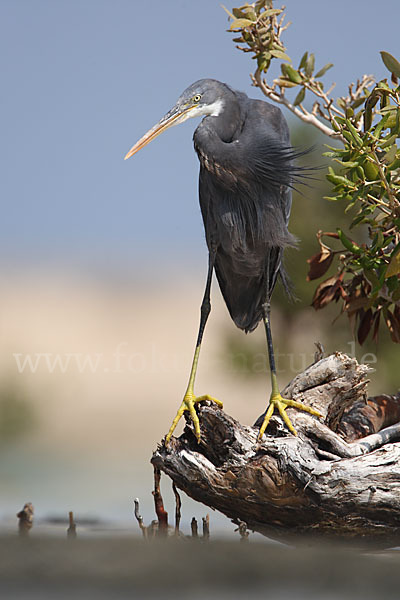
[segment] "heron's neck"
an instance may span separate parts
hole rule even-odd
[[[232,142],[239,134],[242,128],[245,116],[242,113],[241,105],[235,93],[231,90],[227,89],[222,99],[218,99],[214,104],[207,107],[206,115],[196,130],[194,134],[195,145],[200,147],[204,145],[210,137],[216,137],[226,143]]]
[[[234,93],[228,102],[224,102],[219,111],[210,116],[207,120],[207,126],[211,127],[222,141],[229,143],[234,139],[241,130],[243,121],[240,108],[240,105]]]

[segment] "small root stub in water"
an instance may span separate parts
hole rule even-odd
[[[161,477],[161,472],[158,468],[154,468],[154,489],[152,492],[154,499],[155,511],[157,516],[157,520],[153,520],[148,527],[145,526],[142,516],[140,515],[139,498],[134,499],[134,515],[144,538],[150,540],[156,537],[174,537],[182,540],[193,539],[199,539],[198,523],[195,517],[192,518],[191,525],[191,535],[186,535],[180,530],[182,501],[177,488],[173,482],[172,488],[175,498],[175,528],[168,525],[168,513],[165,509],[160,487]],[[210,521],[208,513],[202,520],[202,541],[208,541],[210,537]]]
[[[239,531],[240,538],[240,542],[248,542],[249,540],[249,532],[247,529],[247,523],[243,521],[238,521],[238,526],[235,530],[235,532]]]
[[[191,526],[192,538],[197,539],[198,537],[198,525],[197,520],[193,517],[191,522]]]
[[[172,482],[172,488],[174,493],[175,499],[175,536],[179,537],[180,533],[180,529],[179,531],[181,516],[181,499],[178,491],[176,487],[174,482]]]
[[[33,526],[33,520],[34,508],[31,502],[26,503],[21,511],[17,513],[17,517],[19,520],[18,525],[19,535],[22,537],[28,537],[29,533]]]
[[[148,528],[144,525],[142,516],[140,515],[139,510],[139,499],[135,497],[134,502],[134,515],[137,521],[138,521],[139,527],[142,532],[142,534],[145,539],[147,538],[147,530]]]
[[[203,531],[203,541],[208,541],[210,537],[209,522],[209,516],[207,513],[206,517],[203,517],[202,519]]]
[[[69,526],[67,530],[67,539],[76,539],[77,535],[76,530],[76,524],[74,520],[74,516],[72,511],[70,511],[69,514]]]
[[[160,489],[161,470],[154,466],[154,489],[153,494],[155,506],[155,510],[158,520],[158,530],[157,535],[160,537],[166,537],[168,534],[168,514],[165,510],[163,500]]]

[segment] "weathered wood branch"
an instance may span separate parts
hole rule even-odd
[[[162,443],[152,457],[153,464],[170,476],[177,486],[193,498],[224,513],[236,523],[245,522],[249,528],[276,539],[290,541],[300,534],[347,540],[359,543],[371,542],[382,547],[400,543],[400,442],[400,425],[394,423],[400,419],[400,397],[379,396],[367,402],[368,367],[345,355],[337,353],[315,363],[295,378],[285,389],[283,395],[318,409],[323,414],[324,422],[305,413],[289,408],[288,413],[298,433],[296,438],[285,429],[279,417],[273,417],[261,444],[257,442],[258,427],[243,426],[217,407],[205,405],[199,408],[202,441],[197,445],[190,423],[180,438],[172,438],[168,449]],[[357,434],[367,432],[372,434],[357,440]],[[374,427],[379,426],[390,425],[378,433]],[[385,406],[391,406],[385,413]]]

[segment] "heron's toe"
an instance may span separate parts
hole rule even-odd
[[[299,402],[288,399],[282,397],[280,393],[272,393],[270,399],[270,403],[259,432],[258,438],[260,441],[268,425],[275,408],[277,409],[284,422],[293,435],[298,435],[286,412],[286,408],[295,408],[316,416],[323,417],[319,412],[312,408]]]
[[[196,397],[191,390],[187,391],[168,432],[165,439],[166,446],[167,446],[178,423],[185,411],[188,411],[192,420],[197,441],[200,442],[201,436],[199,419],[195,408],[195,404],[206,401],[214,402],[219,408],[223,408],[223,403],[219,400],[209,395],[204,395]]]

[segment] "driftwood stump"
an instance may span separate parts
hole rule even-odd
[[[400,424],[400,396],[383,396],[367,399],[368,368],[340,352],[320,360],[295,377],[282,394],[313,407],[322,413],[323,420],[289,408],[288,413],[298,433],[297,438],[289,433],[278,416],[273,417],[261,443],[257,443],[258,428],[243,425],[215,406],[204,405],[199,408],[201,428],[201,443],[197,444],[190,422],[180,438],[172,438],[168,448],[162,443],[153,455],[152,463],[171,477],[176,485],[194,499],[222,512],[236,523],[245,522],[249,528],[275,539],[292,542],[301,534],[360,543],[373,542],[375,546],[389,547],[400,543],[400,442]]]

